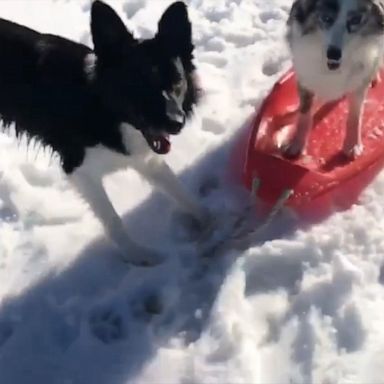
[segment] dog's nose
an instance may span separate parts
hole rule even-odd
[[[169,134],[177,135],[182,129],[184,125],[185,121],[185,119],[183,122],[179,122],[173,121],[169,123],[167,130]]]
[[[342,57],[342,53],[340,49],[340,48],[333,46],[329,46],[327,50],[327,58],[330,60],[336,61],[340,61],[341,57]]]

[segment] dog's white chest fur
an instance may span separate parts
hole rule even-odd
[[[131,167],[133,167],[139,163],[146,163],[155,158],[159,158],[159,156],[153,153],[140,131],[136,129],[128,124],[121,124],[120,130],[121,130],[123,144],[128,154],[128,156],[110,149],[102,145],[91,147],[86,149],[86,154],[83,163],[78,170],[82,171],[85,170],[90,174],[99,178],[114,172]]]
[[[291,43],[291,47],[293,63],[300,83],[303,87],[313,92],[318,97],[324,101],[334,100],[367,84],[374,75],[382,54],[382,49],[380,44],[374,39],[365,39],[357,37],[351,41],[343,50],[343,59],[340,68],[332,71],[328,69],[326,59],[324,43],[319,32],[303,35],[301,31],[297,28],[293,28]]]

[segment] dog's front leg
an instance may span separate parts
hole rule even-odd
[[[313,93],[298,85],[298,89],[300,101],[299,110],[299,115],[296,130],[292,139],[287,144],[283,146],[283,152],[285,156],[289,158],[293,158],[297,157],[301,155],[307,143],[310,130],[312,126],[312,116],[311,112],[314,97]]]
[[[366,93],[366,88],[361,88],[356,91],[348,96],[349,102],[349,111],[347,121],[346,133],[343,146],[343,153],[349,158],[354,159],[361,155],[363,151],[363,147],[361,137],[361,121],[363,109],[363,105]]]
[[[189,214],[198,221],[200,225],[206,224],[209,217],[208,211],[202,207],[202,206],[182,185],[174,173],[166,163],[157,156],[146,160],[145,162],[138,162],[134,164],[134,168],[148,180],[176,201],[181,210]]]
[[[140,245],[130,239],[125,230],[121,219],[113,207],[108,197],[102,184],[102,180],[91,175],[86,172],[76,171],[69,176],[70,181],[76,189],[91,207],[95,215],[101,222],[107,234],[119,249],[125,261],[140,265],[144,264],[151,265],[159,263],[162,259],[160,255],[155,252]]]

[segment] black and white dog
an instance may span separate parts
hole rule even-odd
[[[384,0],[294,0],[288,21],[288,31],[287,38],[291,52],[294,66],[297,75],[300,100],[300,112],[296,132],[292,140],[286,144],[283,150],[287,156],[295,157],[300,155],[305,148],[312,123],[311,109],[315,95],[326,102],[348,96],[349,102],[349,113],[347,121],[347,130],[342,150],[346,156],[353,159],[360,155],[363,149],[361,137],[361,119],[366,92],[371,82],[376,76],[382,63],[384,47]]]
[[[157,263],[160,257],[156,251],[137,244],[126,234],[122,221],[114,209],[102,185],[103,176],[118,169],[132,167],[175,199],[181,208],[201,223],[207,220],[208,213],[179,183],[176,177],[159,155],[167,153],[170,149],[169,135],[179,134],[191,113],[198,97],[193,58],[192,30],[185,4],[177,1],[167,9],[159,21],[157,34],[154,38],[138,42],[111,7],[97,0],[92,3],[91,16],[91,27],[94,49],[54,35],[43,34],[6,20],[0,20],[0,115],[5,127],[14,122],[17,134],[24,134],[39,140],[45,145],[49,146],[60,156],[63,170],[100,220],[109,236],[122,252],[126,260],[135,263]]]

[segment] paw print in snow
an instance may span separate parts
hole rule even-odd
[[[124,338],[123,325],[123,320],[121,316],[117,313],[112,310],[107,310],[94,313],[89,320],[90,328],[93,335],[98,339],[104,343],[107,344],[118,341]]]

